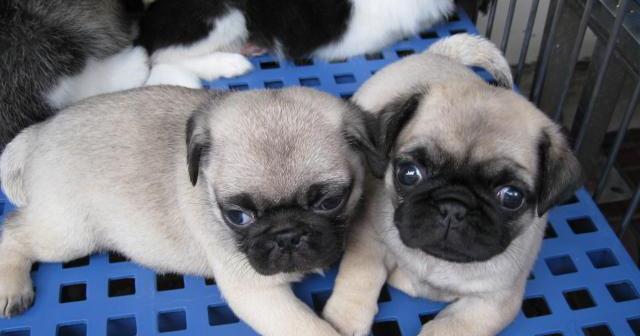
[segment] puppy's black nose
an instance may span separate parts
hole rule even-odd
[[[293,250],[297,248],[301,245],[302,241],[306,239],[308,233],[299,231],[286,231],[278,234],[275,238],[278,248],[284,250]]]
[[[452,201],[454,202],[441,202],[438,206],[439,212],[442,217],[444,221],[453,224],[457,223],[461,221],[465,218],[467,211],[467,207],[462,204],[458,202]]]

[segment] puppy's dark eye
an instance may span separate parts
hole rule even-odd
[[[496,196],[501,205],[505,208],[511,210],[517,210],[523,205],[524,201],[524,194],[521,190],[516,187],[507,185],[509,186],[504,186],[499,189]]]
[[[422,179],[422,174],[419,167],[415,163],[405,162],[407,163],[402,163],[397,166],[396,177],[399,183],[406,186],[413,186],[418,184]]]
[[[340,194],[342,195],[333,196],[325,198],[318,203],[315,207],[318,211],[326,212],[335,210],[341,206],[345,198],[345,194]]]
[[[238,226],[246,226],[252,224],[255,220],[252,214],[245,212],[241,210],[233,209],[225,210],[224,209],[223,214],[226,220],[232,224]]]

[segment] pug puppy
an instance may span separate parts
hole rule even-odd
[[[541,244],[548,209],[576,190],[580,183],[580,167],[557,126],[526,99],[511,90],[511,76],[507,62],[496,48],[486,40],[468,35],[457,35],[435,44],[424,53],[406,58],[381,70],[361,87],[353,99],[361,107],[376,114],[379,120],[378,145],[386,156],[388,164],[374,173],[385,180],[370,180],[365,193],[372,196],[365,206],[364,215],[352,224],[353,231],[341,264],[334,291],[323,312],[324,317],[344,335],[364,335],[368,333],[377,310],[376,298],[385,281],[410,295],[451,303],[432,320],[423,326],[420,335],[495,335],[513,319],[520,308],[526,281]],[[488,70],[502,87],[490,86],[465,66],[479,66]]]
[[[0,316],[8,317],[21,313],[31,304],[34,294],[29,271],[33,261],[64,262],[98,251],[111,250],[120,252],[136,262],[160,272],[171,272],[213,277],[233,311],[259,333],[269,335],[336,335],[336,331],[294,296],[289,284],[302,278],[305,273],[326,267],[336,261],[344,248],[347,223],[360,199],[365,171],[362,154],[372,149],[365,126],[364,113],[350,104],[327,94],[304,88],[228,93],[160,86],[95,97],[68,108],[49,120],[26,129],[8,145],[0,160],[2,187],[8,197],[17,207],[4,224],[0,242]]]

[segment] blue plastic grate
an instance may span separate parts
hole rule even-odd
[[[204,86],[209,88],[238,90],[279,88],[289,86],[305,86],[322,90],[344,98],[350,98],[359,86],[375,72],[386,65],[401,58],[423,50],[438,39],[455,34],[468,32],[476,33],[475,28],[466,15],[461,11],[450,18],[449,22],[439,25],[412,38],[404,40],[380,52],[359,56],[346,60],[327,61],[315,59],[285,60],[277,60],[268,55],[264,55],[253,58],[252,61],[255,71],[243,76],[230,79],[223,79],[212,82],[206,82]]]
[[[233,314],[220,295],[213,279],[174,275],[157,275],[151,270],[136,266],[117,254],[102,254],[62,264],[39,264],[32,272],[36,289],[35,305],[23,315],[9,320],[0,319],[0,336],[54,335],[61,336],[101,335],[116,336],[139,335],[254,335],[253,331]],[[580,190],[571,204],[561,205],[552,211],[542,250],[529,279],[522,310],[513,323],[504,331],[503,335],[640,335],[640,274],[586,191]],[[466,15],[460,11],[453,20],[377,53],[342,61],[327,62],[319,60],[280,61],[264,55],[251,60],[257,70],[245,76],[206,83],[207,87],[237,90],[253,88],[276,88],[295,85],[311,86],[348,99],[361,83],[383,66],[411,53],[420,52],[437,39],[457,33],[476,31]],[[380,308],[373,330],[373,335],[416,335],[422,324],[432,319],[445,305],[421,299],[413,299],[392,288],[384,287],[378,300]],[[294,286],[296,294],[311,307],[320,312],[330,294],[336,270],[332,269],[323,277],[315,275]],[[2,195],[1,217],[13,209]]]

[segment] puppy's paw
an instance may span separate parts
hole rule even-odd
[[[7,318],[21,314],[32,305],[34,298],[34,293],[31,280],[29,274],[13,270],[5,270],[5,267],[1,267],[0,275],[0,317]]]
[[[148,78],[150,70],[149,58],[145,49],[139,46],[123,52],[121,65],[118,71],[120,71],[120,75],[127,80],[123,80],[119,83],[122,87],[116,88],[120,90],[128,89],[142,86]]]
[[[402,271],[397,267],[391,274],[388,279],[388,284],[395,288],[399,289],[408,295],[413,297],[417,297],[417,293],[409,277]]]
[[[431,321],[429,322],[423,326],[418,336],[434,336],[441,335],[445,336],[452,335],[450,330],[446,326],[442,326],[441,324],[436,321]]]
[[[146,51],[143,47],[129,47],[105,59],[96,61],[95,65],[91,67],[94,74],[90,79],[92,81],[97,81],[106,87],[95,93],[102,93],[119,91],[139,87],[143,85],[149,76],[149,58]],[[85,85],[83,83],[79,83],[81,91]]]
[[[373,321],[374,317],[378,310],[377,305],[371,306],[367,304],[353,300],[349,300],[349,298],[332,295],[326,304],[322,314],[324,319],[328,321],[341,335],[350,336],[363,336],[369,334]]]
[[[231,53],[227,53],[219,56],[220,66],[220,76],[225,78],[229,78],[239,76],[244,74],[250,71],[253,67],[251,63],[247,58],[240,54]],[[210,79],[205,77],[204,77],[204,79]]]
[[[163,85],[175,85],[184,87],[197,89],[202,88],[201,82],[196,75],[188,70],[169,64],[157,64],[152,69],[149,77],[144,86]]]
[[[486,336],[492,334],[483,332],[472,327],[468,328],[462,321],[445,318],[438,319],[437,317],[423,326],[418,336],[468,336],[472,335],[477,336]]]
[[[200,78],[209,81],[223,77],[229,78],[241,75],[251,70],[252,66],[251,62],[241,54],[222,52],[215,52],[208,55],[194,58],[185,59],[170,63],[178,67],[191,72]]]

